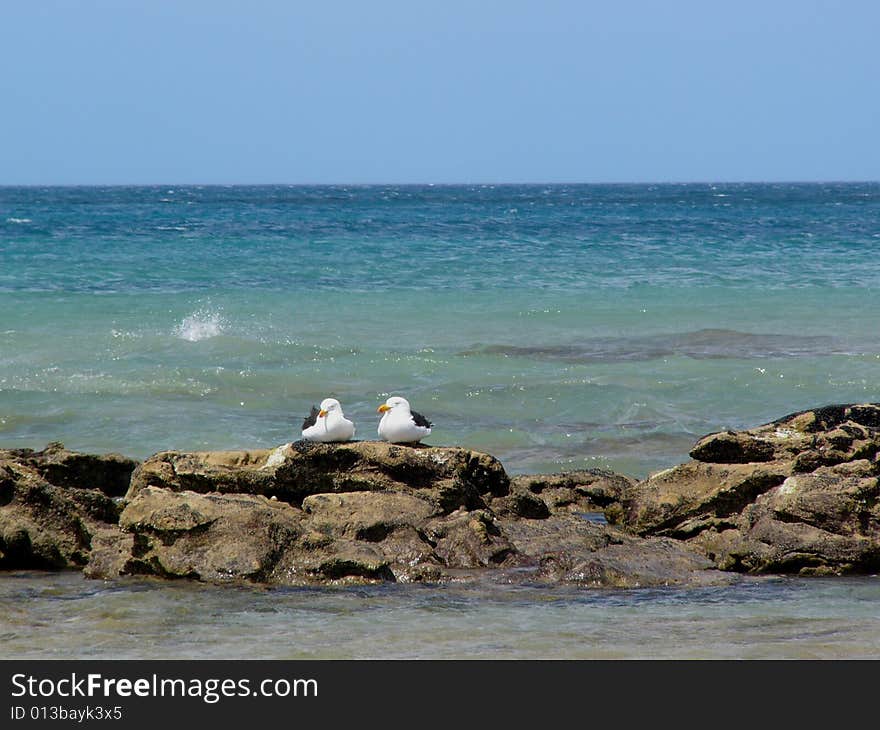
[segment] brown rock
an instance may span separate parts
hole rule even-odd
[[[300,507],[257,495],[181,492],[149,486],[140,490],[123,510],[118,535],[101,534],[86,573],[93,578],[135,573],[169,577],[184,577],[213,582],[244,581],[270,585],[479,580],[491,574],[498,580],[522,582],[571,582],[588,586],[697,585],[722,581],[708,559],[685,546],[661,539],[641,539],[594,523],[568,512],[532,519],[511,514],[501,519],[489,508],[468,509],[463,507],[445,515],[434,500],[418,491],[323,492],[306,497]]]
[[[774,449],[772,444],[748,433],[727,432],[709,435],[698,441],[690,452],[690,456],[697,461],[716,463],[743,463],[771,461],[774,457]]]
[[[147,459],[134,473],[127,498],[131,499],[147,485],[181,491],[257,494],[272,496],[298,506],[311,494],[365,491],[394,491],[420,494],[431,500],[446,513],[461,506],[482,507],[486,498],[508,494],[509,480],[500,462],[489,455],[458,448],[408,446],[366,441],[340,444],[321,444],[299,441],[269,450],[233,452],[199,452],[195,453],[163,452]]]
[[[831,406],[797,413],[745,432],[716,434],[701,439],[691,453],[697,460],[657,474],[625,491],[619,503],[605,513],[628,529],[642,535],[665,535],[688,540],[724,569],[766,573],[835,574],[880,570],[880,421],[880,404],[852,404]]]
[[[82,566],[87,562],[93,534],[105,523],[115,522],[119,510],[111,499],[100,491],[60,487],[49,483],[32,466],[7,459],[0,459],[0,569],[56,569]]]
[[[630,530],[643,535],[661,535],[686,538],[696,531],[695,527],[704,523],[708,527],[717,519],[722,519],[737,515],[759,495],[782,483],[790,472],[790,464],[783,462],[752,464],[710,464],[693,461],[658,473],[625,491],[620,503],[622,510],[612,515]]]
[[[426,499],[408,494],[391,492],[369,493],[353,492],[310,495],[303,501],[302,508],[311,518],[309,522],[311,529],[324,534],[369,542],[379,542],[399,527],[422,527],[428,518],[442,513],[438,507]]]
[[[699,544],[721,567],[757,572],[794,572],[804,574],[835,574],[855,572],[873,572],[880,568],[880,486],[877,475],[877,463],[863,460],[829,467],[820,467],[814,473],[793,475],[750,505],[731,529],[718,534],[712,531],[700,536]]]
[[[529,475],[515,477],[511,482],[510,494],[516,500],[507,508],[515,514],[528,517],[539,517],[543,511],[522,495],[533,495],[539,497],[546,505],[544,516],[560,512],[602,512],[604,508],[620,500],[625,490],[635,484],[634,480],[607,470],[592,469],[545,475]],[[503,498],[492,502],[493,509],[497,509],[495,504],[503,502]],[[503,509],[507,506],[498,505]]]
[[[537,566],[537,571],[530,578],[535,581],[572,583],[593,587],[635,587],[681,585],[689,586],[729,583],[731,579],[713,570],[713,563],[698,551],[680,542],[664,538],[638,538],[605,525],[600,525],[575,516],[561,514],[542,521],[529,520],[501,521],[501,526],[520,556],[519,564]]]
[[[240,580],[271,582],[273,572],[288,546],[292,545],[302,533],[302,511],[287,504],[256,495],[202,494],[187,491],[179,493],[147,486],[133,498],[121,513],[119,524],[121,529],[133,535],[131,554],[122,569],[122,573],[194,578],[212,582]],[[98,574],[98,567],[93,561],[91,573]]]
[[[515,551],[509,540],[502,533],[493,514],[486,510],[478,510],[471,512],[461,510],[450,515],[431,521],[426,527],[428,537],[434,545],[434,551],[444,565],[450,568],[472,568],[498,566],[514,556]]]
[[[48,444],[41,452],[28,449],[0,450],[0,461],[6,460],[15,462],[33,469],[48,482],[56,486],[98,490],[111,497],[122,497],[128,490],[132,473],[138,465],[137,461],[118,454],[95,455],[69,451],[59,441]]]

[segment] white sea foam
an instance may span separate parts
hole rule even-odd
[[[225,319],[218,312],[200,309],[184,318],[174,329],[174,335],[186,341],[195,342],[211,338],[221,334],[226,323]]]
[[[31,223],[33,219],[26,218],[22,218],[10,217],[6,219],[6,223],[21,224]]]

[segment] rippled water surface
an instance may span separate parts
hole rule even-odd
[[[329,394],[339,398],[364,439],[376,436],[376,406],[390,393],[403,393],[436,424],[432,443],[468,445],[498,455],[511,472],[537,472],[603,465],[638,477],[681,461],[696,438],[712,430],[752,426],[813,405],[880,399],[880,337],[876,316],[880,286],[880,184],[484,186],[0,188],[0,445],[41,447],[53,439],[80,450],[117,451],[142,458],[162,449],[269,447],[292,440],[309,408]]]
[[[265,590],[132,580],[109,583],[90,581],[75,573],[6,575],[0,581],[0,637],[4,658],[421,658],[548,658],[571,659],[720,658],[880,658],[880,581],[875,577],[828,579],[759,579],[717,588],[683,589],[586,590],[567,587],[451,586],[436,588],[421,586]]]

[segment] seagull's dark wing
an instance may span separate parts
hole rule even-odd
[[[306,417],[303,422],[302,429],[300,430],[305,430],[310,427],[316,424],[319,411],[318,407],[312,406],[309,416]]]
[[[414,422],[417,426],[419,426],[427,428],[431,428],[433,425],[430,421],[416,411],[410,411]]]

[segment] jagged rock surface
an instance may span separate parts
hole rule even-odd
[[[690,453],[694,460],[662,472],[624,490],[620,502],[605,511],[610,520],[641,536],[667,536],[684,540],[701,549],[722,569],[761,573],[835,574],[876,571],[880,566],[880,404],[853,404],[831,406],[797,413],[748,431],[714,433],[699,440]]]
[[[135,573],[219,582],[241,580],[277,585],[471,580],[491,574],[500,581],[572,582],[598,586],[689,584],[726,580],[703,555],[668,540],[640,539],[582,518],[579,512],[593,512],[612,501],[630,481],[609,472],[579,472],[566,475],[519,477],[513,485],[499,462],[488,455],[457,448],[406,447],[376,442],[352,442],[344,444],[307,444],[298,442],[263,451],[196,453],[163,452],[145,461],[132,478],[117,540],[102,540],[86,571],[94,577]]]
[[[0,450],[0,569],[57,569],[84,566],[88,561],[94,539],[107,533],[115,533],[120,508],[110,495],[124,493],[136,462],[114,454],[98,456],[68,451],[61,444],[53,443],[41,452],[28,449]]]

